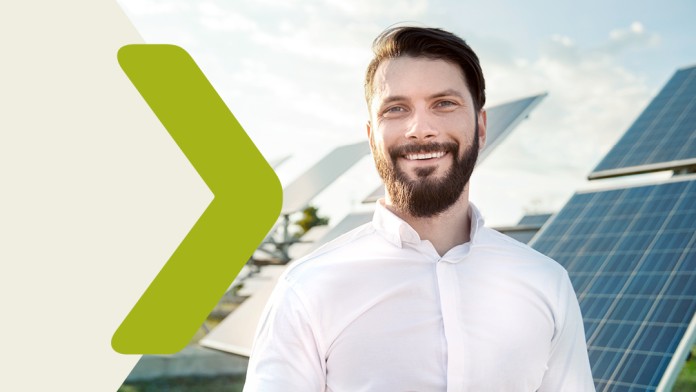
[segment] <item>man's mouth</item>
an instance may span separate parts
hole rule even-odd
[[[412,162],[425,161],[424,163],[430,160],[435,161],[452,153],[452,156],[456,156],[458,149],[458,144],[451,142],[443,142],[439,143],[417,144],[410,144],[389,148],[389,155],[394,163],[396,164],[397,160],[401,159]]]
[[[416,153],[406,154],[404,157],[408,160],[422,160],[439,158],[445,155],[447,153],[444,151],[437,151],[439,152],[420,153]]]

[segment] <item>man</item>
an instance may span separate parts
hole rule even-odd
[[[386,198],[379,201],[372,222],[352,231],[293,264],[281,278],[261,320],[248,369],[246,391],[594,391],[578,303],[564,268],[532,249],[486,227],[477,209],[469,201],[469,178],[486,135],[484,80],[477,56],[461,38],[440,29],[399,27],[383,32],[374,42],[375,57],[367,69],[365,88],[370,117],[367,132],[376,165],[387,189]]]

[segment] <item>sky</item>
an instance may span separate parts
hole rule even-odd
[[[490,226],[512,225],[528,212],[551,212],[559,210],[576,190],[606,186],[611,180],[589,185],[585,178],[677,69],[696,64],[696,2],[688,0],[646,1],[515,1],[395,0],[387,2],[372,0],[341,1],[263,0],[216,1],[168,0],[118,0],[127,15],[146,43],[175,44],[187,49],[268,161],[291,156],[276,172],[285,185],[338,145],[365,140],[368,115],[362,87],[365,68],[370,60],[373,37],[392,24],[405,23],[444,28],[463,37],[479,55],[486,79],[488,107],[545,91],[548,95],[531,114],[475,171],[471,181],[470,199],[479,207]],[[369,155],[313,202],[336,223],[348,211],[365,208],[359,202],[380,183]]]

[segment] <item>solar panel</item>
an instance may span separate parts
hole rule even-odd
[[[297,241],[289,232],[288,228],[290,223],[290,214],[300,211],[307,206],[309,202],[350,168],[364,156],[370,152],[369,143],[366,141],[337,147],[307,170],[290,184],[283,189],[283,202],[280,218],[272,228],[258,249],[280,260],[289,261],[288,247]],[[278,164],[282,164],[281,160]]]
[[[548,221],[552,214],[530,214],[525,216],[514,226],[495,227],[494,229],[522,243],[529,243],[538,232],[544,224]]]
[[[302,175],[283,189],[283,205],[281,214],[287,214],[299,211],[305,207],[310,200],[316,196],[352,166],[361,158],[370,152],[368,141],[364,141],[353,144],[341,146],[336,148],[315,164]]]
[[[248,357],[250,354],[256,328],[266,303],[270,297],[279,277],[287,269],[286,265],[270,265],[264,267],[261,272],[261,276],[255,277],[259,285],[258,289],[235,310],[223,320],[209,333],[198,342],[201,346]]]
[[[576,194],[542,229],[530,244],[536,249],[561,263],[568,271],[577,293],[583,313],[590,360],[597,391],[653,391],[673,382],[672,374],[665,375],[668,368],[673,373],[681,367],[694,339],[695,316],[696,308],[696,176],[677,177],[665,183]]]
[[[479,155],[478,162],[483,161],[512,131],[522,121],[526,118],[529,114],[548,94],[543,92],[542,94],[532,96],[487,108],[487,126],[486,145]]]
[[[487,108],[487,127],[486,144],[483,149],[479,154],[477,163],[482,162],[512,131],[522,120],[524,120],[540,101],[548,95],[547,93],[540,94],[516,100],[506,103]],[[379,186],[364,199],[362,203],[372,203],[384,196],[384,191],[383,186]]]
[[[653,171],[679,169],[696,165],[696,66],[678,70],[627,131],[589,176],[590,179],[602,178]]]
[[[530,214],[523,216],[517,225],[524,226],[537,226],[540,228],[548,221],[552,214]]]

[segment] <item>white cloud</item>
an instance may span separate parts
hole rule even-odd
[[[562,46],[569,47],[573,46],[573,42],[569,37],[558,34],[554,34],[551,38],[553,42],[555,42],[561,44]]]
[[[659,45],[661,41],[660,36],[656,33],[651,32],[646,30],[644,26],[641,22],[636,21],[626,28],[615,29],[609,32],[609,40],[606,44],[599,48],[600,51],[608,52],[612,53],[626,50],[630,48],[639,48]]]
[[[622,40],[628,37],[633,36],[638,36],[643,34],[645,30],[643,25],[639,22],[634,22],[626,29],[615,29],[609,32],[609,36],[611,40]]]

